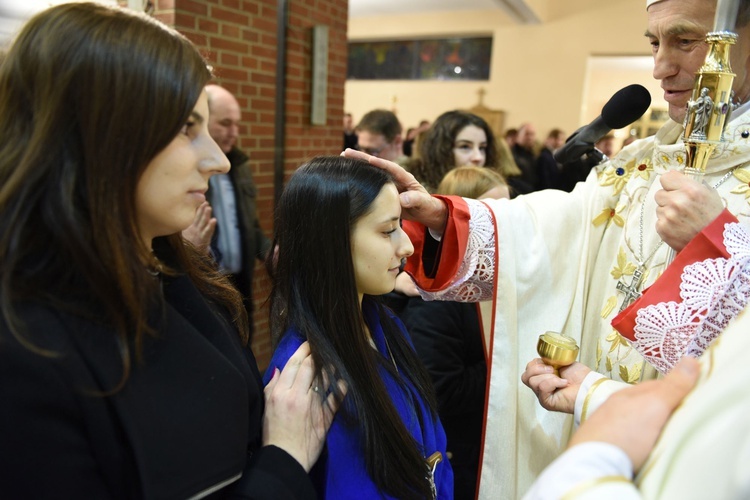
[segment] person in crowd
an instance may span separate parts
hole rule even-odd
[[[510,192],[510,197],[514,198],[519,195],[531,193],[533,188],[523,180],[523,174],[516,164],[512,152],[505,139],[500,136],[496,136],[496,141],[498,152],[498,162],[495,168],[503,177],[507,182]]]
[[[554,158],[553,153],[565,143],[565,132],[558,128],[554,128],[548,134],[543,144],[536,162],[535,168],[539,178],[539,189],[562,189],[562,167]]]
[[[418,297],[411,297],[399,314],[413,340],[417,353],[429,372],[436,392],[440,418],[446,432],[448,453],[454,474],[454,498],[458,500],[471,500],[475,498],[476,491],[486,390],[486,361],[480,326],[480,317],[477,304],[461,302],[425,301]],[[477,199],[509,197],[508,188],[503,178],[495,170],[473,166],[457,167],[448,172],[438,186],[437,194],[454,195]]]
[[[615,153],[614,144],[615,136],[611,133],[605,135],[595,143],[595,147],[607,158],[613,157]]]
[[[418,137],[428,130],[431,124],[428,120],[421,120],[417,127],[412,127],[408,129],[403,143],[403,149],[404,155],[408,157],[412,157],[415,149],[414,148]]]
[[[509,188],[503,176],[493,169],[471,166],[464,166],[458,167],[446,173],[444,177],[439,184],[436,192],[440,194],[452,195],[479,200],[487,198],[495,199],[510,198]]]
[[[186,38],[147,15],[91,2],[58,5],[34,16],[19,33],[0,68],[0,298],[0,490],[6,498],[294,498],[316,498],[307,474],[320,454],[338,402],[335,394],[324,401],[310,390],[317,382],[308,344],[299,348],[284,371],[275,373],[264,394],[254,357],[247,347],[248,320],[238,292],[181,235],[204,200],[210,176],[227,172],[230,163],[208,133],[208,106],[203,87],[212,76],[202,56]]]
[[[638,139],[635,135],[629,135],[623,140],[622,144],[621,149],[634,142]]]
[[[647,36],[654,53],[654,74],[664,89],[671,119],[652,137],[636,141],[605,163],[569,194],[552,190],[508,200],[476,202],[467,199],[430,197],[411,175],[391,163],[369,158],[370,163],[389,169],[399,185],[405,218],[418,220],[422,225],[404,224],[414,234],[415,252],[405,266],[429,298],[483,300],[495,297],[495,327],[490,357],[490,387],[479,496],[517,498],[567,443],[574,419],[566,414],[540,412],[538,399],[518,381],[529,360],[535,358],[538,335],[550,330],[572,337],[581,347],[580,362],[611,379],[634,383],[655,378],[657,369],[623,337],[638,326],[635,318],[642,310],[634,300],[658,280],[678,281],[682,273],[677,260],[667,267],[668,248],[680,253],[692,239],[703,240],[733,216],[746,223],[750,152],[746,132],[750,127],[748,104],[735,110],[724,134],[726,141],[708,161],[704,178],[700,182],[682,174],[687,153],[681,139],[687,104],[696,75],[707,55],[706,33],[713,29],[715,5],[697,0],[647,0]],[[745,103],[750,95],[750,2],[741,2],[737,25],[738,42],[731,53],[736,99]],[[676,330],[684,325],[679,318],[665,314],[658,320]],[[348,149],[347,156],[365,159],[365,155]],[[627,327],[614,330],[611,322]]]
[[[412,154],[409,161],[403,165],[406,169],[407,168],[422,157],[420,152],[421,148],[420,144],[424,143],[424,142],[429,134],[430,129],[428,128],[423,130],[418,131],[414,139],[414,142],[412,146]]]
[[[311,473],[320,498],[334,499],[349,498],[453,498],[453,475],[446,455],[446,437],[437,415],[437,407],[429,375],[419,361],[401,322],[376,297],[393,290],[401,261],[413,252],[413,246],[399,224],[401,210],[395,185],[387,173],[362,162],[337,156],[316,158],[298,168],[285,188],[276,211],[274,247],[279,249],[267,264],[272,277],[270,312],[272,333],[278,343],[270,363],[270,370],[283,369],[299,346],[308,343],[317,368],[316,379],[325,381],[313,388],[323,397],[340,392],[334,380],[346,385],[348,394],[328,433],[325,451]],[[311,248],[326,249],[311,253]]]
[[[512,148],[516,144],[516,140],[518,135],[518,129],[514,128],[510,128],[506,130],[506,131],[503,137],[509,148]]]
[[[241,111],[237,99],[227,90],[215,84],[206,85],[209,109],[208,131],[227,157],[231,165],[230,171],[213,176],[209,182],[209,190],[206,195],[208,202],[199,208],[194,223],[182,235],[201,250],[209,251],[223,273],[227,275],[243,296],[243,303],[250,319],[250,340],[254,333],[253,312],[253,285],[255,261],[264,259],[270,247],[270,242],[261,229],[256,206],[257,190],[252,176],[249,157],[236,146],[241,118]]]
[[[419,131],[416,127],[411,127],[407,129],[403,143],[403,151],[404,155],[408,157],[412,157],[413,153],[413,148],[417,135]],[[356,149],[355,147],[351,149]]]
[[[402,165],[407,163],[408,158],[403,151],[402,125],[394,113],[383,109],[376,109],[365,114],[357,125],[355,130],[358,136],[358,149],[370,155],[379,157]]]
[[[437,118],[427,133],[424,139],[419,141],[419,156],[407,165],[409,169],[429,190],[434,190],[446,173],[454,168],[467,165],[472,165],[480,167],[494,167],[497,163],[497,148],[492,131],[487,123],[481,117],[465,111],[454,110],[444,113]]]
[[[511,147],[512,154],[517,165],[522,172],[524,182],[531,187],[533,191],[539,190],[539,174],[536,169],[537,154],[536,129],[532,123],[524,123],[518,129],[518,133],[514,143]]]
[[[356,149],[358,144],[358,137],[354,127],[353,117],[351,113],[345,113],[343,117],[343,150],[348,149],[346,148]]]

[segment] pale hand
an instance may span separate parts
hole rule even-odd
[[[264,391],[266,404],[263,420],[263,445],[274,445],[284,450],[297,460],[308,473],[319,457],[325,443],[325,439],[339,405],[332,392],[326,396],[327,380],[319,381],[314,378],[314,366],[308,342],[304,342],[290,358],[282,372],[276,372]],[[346,389],[341,382],[339,386],[345,394]]]
[[[521,378],[523,383],[534,391],[541,406],[548,410],[573,414],[575,406],[575,401],[582,382],[591,370],[587,366],[577,362],[565,367],[560,368],[559,375],[555,372],[554,368],[544,363],[541,358],[535,358],[527,364],[526,369]]]
[[[387,171],[393,178],[400,195],[401,204],[403,211],[402,215],[404,219],[416,221],[442,235],[448,216],[448,211],[445,202],[430,195],[424,187],[418,182],[414,176],[396,163],[358,151],[347,148],[341,155],[345,157],[362,160]]]
[[[622,449],[631,459],[635,472],[640,469],[653,448],[665,424],[672,413],[694,386],[699,376],[699,365],[696,359],[685,356],[663,379],[644,382],[615,393],[584,422],[569,443],[569,447],[582,443],[592,441],[610,443]]]
[[[721,198],[716,190],[677,171],[669,171],[662,175],[660,181],[663,188],[655,193],[655,199],[657,206],[656,213],[657,217],[656,230],[661,239],[678,252],[684,248],[694,237],[719,215],[725,208]]]
[[[209,248],[210,243],[216,228],[217,220],[212,217],[212,208],[208,202],[203,202],[198,208],[193,222],[189,227],[182,231],[183,238],[191,243],[202,253],[207,253]]]
[[[409,275],[409,274],[405,272],[401,272],[396,278],[394,291],[409,297],[419,297],[420,295],[417,286]]]

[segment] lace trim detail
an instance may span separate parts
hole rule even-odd
[[[638,311],[634,330],[635,340],[632,344],[659,372],[666,373],[685,355],[700,356],[735,316],[744,309],[750,298],[750,234],[737,223],[725,224],[723,235],[724,243],[731,258],[709,259],[689,265],[684,269],[681,277],[680,294],[681,302],[665,302],[647,306]]]
[[[436,292],[419,291],[423,299],[464,302],[476,302],[492,299],[494,291],[495,259],[496,252],[495,243],[495,222],[491,210],[482,202],[470,199],[465,199],[470,211],[469,234],[466,252],[452,283],[446,289]]]

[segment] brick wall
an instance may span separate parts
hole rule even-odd
[[[274,192],[274,132],[275,104],[277,97],[285,99],[286,121],[285,128],[284,165],[285,179],[305,160],[319,154],[337,154],[341,151],[344,85],[346,74],[346,43],[348,0],[288,0],[287,61],[286,96],[276,96],[277,0],[154,0],[154,16],[179,30],[195,43],[213,66],[217,82],[235,94],[243,111],[239,147],[250,154],[254,178],[259,190],[258,209],[262,227],[268,236],[272,236]],[[329,26],[328,108],[326,126],[310,126],[311,29],[316,23]],[[262,265],[256,265],[255,289],[255,318],[256,332],[252,347],[261,369],[266,368],[272,349],[269,337],[266,300],[271,285]]]

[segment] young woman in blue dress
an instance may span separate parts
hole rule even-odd
[[[392,291],[401,261],[413,252],[412,244],[400,225],[401,210],[397,190],[387,173],[363,162],[337,157],[318,157],[298,169],[288,183],[276,209],[275,254],[268,263],[273,279],[270,307],[272,331],[279,342],[266,375],[267,379],[283,366],[302,342],[308,341],[318,373],[316,379],[327,382],[313,388],[322,398],[334,393],[339,400],[341,387],[346,386],[348,393],[330,429],[323,454],[310,474],[321,498],[396,498],[400,499],[453,498],[453,476],[445,456],[446,438],[436,412],[436,404],[429,376],[416,355],[403,325],[376,297]]]

